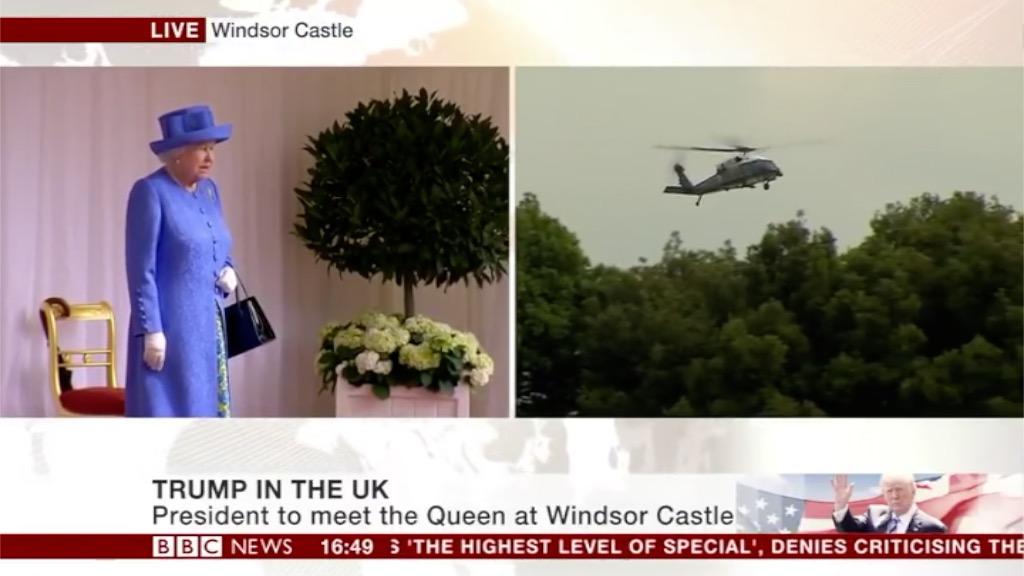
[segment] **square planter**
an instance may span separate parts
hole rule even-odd
[[[336,404],[336,417],[391,417],[424,418],[469,417],[470,400],[469,387],[464,385],[455,386],[453,395],[430,391],[420,387],[392,386],[389,399],[382,400],[374,395],[371,385],[353,386],[340,377],[336,384],[335,396]]]

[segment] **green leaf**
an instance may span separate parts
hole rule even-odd
[[[451,371],[456,374],[460,372],[463,368],[464,364],[464,359],[458,354],[454,353],[450,353],[446,355],[446,359],[450,365]]]
[[[389,398],[390,394],[390,386],[386,383],[376,383],[372,385],[372,391],[374,395],[381,400],[385,400]]]
[[[342,375],[347,382],[353,383],[357,383],[360,379],[360,375],[357,368],[353,365],[349,363],[342,371]]]

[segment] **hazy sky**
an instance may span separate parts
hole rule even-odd
[[[789,221],[802,208],[811,227],[830,227],[843,249],[859,242],[869,231],[869,219],[888,202],[904,201],[925,191],[947,195],[954,190],[973,190],[993,195],[1020,210],[1024,188],[1024,77],[1020,68],[961,69],[853,68],[676,68],[518,68],[516,77],[515,152],[517,193],[535,192],[543,209],[574,231],[592,262],[629,266],[642,256],[656,261],[671,231],[680,230],[686,247],[715,249],[730,238],[741,254],[761,237],[768,223]],[[740,189],[705,196],[699,208],[694,197],[662,194],[664,186],[676,183],[670,164],[681,158],[693,182],[708,176],[726,155],[696,152],[678,153],[654,149],[655,144],[712,145],[731,138],[756,146],[815,140],[824,143],[768,150],[760,153],[776,161],[785,175],[769,189]]]

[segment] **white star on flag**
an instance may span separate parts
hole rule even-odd
[[[778,523],[779,517],[774,514],[770,514],[767,516],[767,520],[769,524],[773,525]]]
[[[756,502],[756,506],[758,510],[762,510],[766,508],[767,504],[767,503],[763,498],[759,498]]]
[[[797,510],[795,506],[791,505],[790,505],[785,508],[785,515],[788,516],[794,516]]]
[[[788,534],[792,532],[787,528],[784,527],[779,530],[779,533],[786,534]]]
[[[749,513],[749,509],[745,506],[741,505],[738,509],[738,510],[740,514],[745,516]]]

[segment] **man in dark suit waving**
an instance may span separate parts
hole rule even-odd
[[[885,474],[880,481],[880,487],[886,505],[871,505],[865,514],[855,516],[849,511],[849,503],[852,496],[854,484],[850,482],[846,475],[836,475],[832,480],[835,497],[835,505],[833,519],[837,530],[841,532],[864,532],[897,534],[916,533],[943,533],[948,530],[940,520],[926,514],[918,508],[915,502],[916,482],[911,474]]]

